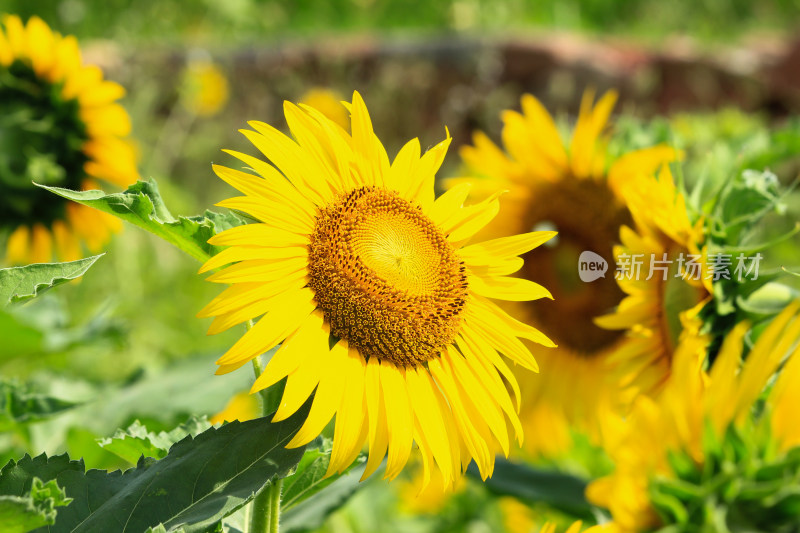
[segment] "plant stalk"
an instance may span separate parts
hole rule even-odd
[[[279,533],[281,495],[283,479],[276,477],[271,483],[262,489],[253,500],[248,526],[248,533]],[[262,412],[262,416],[268,416],[270,408],[267,391],[265,390],[260,392]],[[263,371],[260,355],[251,360],[256,380]],[[248,331],[253,327],[253,321],[247,321],[246,326]]]

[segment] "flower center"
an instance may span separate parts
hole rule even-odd
[[[79,115],[79,104],[77,100],[65,101],[61,95],[61,86],[38,78],[30,65],[17,59],[8,67],[0,67],[0,165],[0,189],[4,190],[0,198],[0,229],[42,223],[46,225],[63,218],[66,201],[44,190],[32,185],[31,181],[78,190],[84,175],[83,167],[88,158],[81,150],[87,137],[86,129]]]
[[[375,357],[403,366],[417,366],[436,356],[444,346],[452,343],[459,329],[467,294],[467,281],[465,268],[444,235],[422,211],[393,192],[371,187],[364,187],[353,191],[319,211],[309,250],[309,285],[335,336],[346,340],[366,358]]]
[[[557,182],[541,186],[534,197],[542,200],[534,202],[527,213],[527,225],[532,228],[543,223],[553,225],[558,232],[558,240],[553,247],[542,247],[534,251],[534,255],[526,258],[523,272],[526,278],[534,280],[549,288],[553,295],[553,300],[540,300],[528,307],[533,317],[555,342],[578,353],[589,356],[614,343],[622,333],[600,328],[594,324],[593,319],[612,310],[626,295],[618,288],[614,275],[615,266],[612,246],[619,241],[620,226],[632,223],[631,214],[616,198],[605,182],[567,176]],[[580,280],[578,265],[580,254],[584,251],[591,251],[603,257],[610,267],[605,276],[590,282]]]

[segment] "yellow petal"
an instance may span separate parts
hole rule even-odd
[[[340,405],[337,411],[332,450],[329,465],[326,476],[335,472],[342,473],[349,465],[348,459],[364,445],[360,439],[365,422],[365,415],[364,398],[365,394],[364,379],[366,367],[364,359],[356,349],[350,347],[346,357],[340,359],[339,368],[345,381],[338,383],[344,390]]]
[[[301,289],[300,291],[287,293],[281,302],[276,304],[277,311],[272,311],[263,317],[221,357],[217,360],[217,364],[227,365],[249,360],[269,350],[285,339],[288,335],[296,330],[305,319],[316,307],[313,301],[313,292],[309,289]]]
[[[325,324],[322,312],[315,309],[301,324],[296,331],[289,335],[272,357],[261,374],[255,381],[250,391],[252,393],[262,390],[276,383],[292,373],[310,358],[318,358],[313,354],[324,353],[326,362],[332,358],[328,356],[328,348],[329,326]]]
[[[385,478],[392,479],[398,475],[407,462],[410,455],[412,440],[413,417],[408,393],[405,384],[405,370],[383,362],[380,367],[381,384],[386,412],[389,442]]]

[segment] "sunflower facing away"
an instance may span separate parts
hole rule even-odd
[[[626,330],[625,338],[611,358],[617,365],[620,388],[634,396],[639,393],[655,394],[662,388],[671,372],[671,359],[682,337],[696,335],[702,326],[699,313],[712,296],[712,278],[705,245],[704,220],[690,221],[684,197],[676,188],[669,168],[664,166],[658,175],[641,179],[627,187],[625,195],[636,223],[633,227],[623,226],[620,232],[621,244],[614,247],[615,263],[622,269],[616,273],[617,282],[626,296],[612,313],[594,319],[597,324],[610,330]]]
[[[608,312],[621,302],[624,295],[613,279],[613,246],[618,240],[620,228],[635,218],[622,194],[626,187],[677,156],[673,149],[662,145],[630,152],[612,161],[607,153],[604,131],[616,98],[616,93],[608,92],[593,106],[593,92],[586,91],[571,141],[565,146],[553,119],[539,101],[529,94],[522,97],[522,112],[504,111],[502,136],[505,152],[481,132],[474,134],[474,146],[462,147],[461,154],[470,177],[451,180],[452,184],[473,183],[476,200],[500,190],[509,190],[501,213],[480,236],[497,237],[547,227],[558,230],[558,240],[551,245],[535,251],[520,273],[521,278],[539,280],[553,291],[554,300],[540,305],[515,304],[514,308],[528,321],[547,332],[559,346],[557,350],[533,352],[549,379],[535,381],[521,377],[524,399],[523,422],[548,438],[527,440],[530,451],[550,455],[564,451],[570,443],[569,426],[595,418],[595,411],[601,402],[610,397],[609,358],[623,341],[621,333],[600,328],[594,322],[595,318]],[[584,251],[592,251],[603,257],[611,267],[611,273],[588,284],[580,280],[578,268],[579,255]]]
[[[533,300],[551,295],[535,282],[507,276],[523,266],[522,255],[551,238],[554,232],[534,232],[467,245],[467,241],[497,214],[500,206],[496,195],[472,207],[462,207],[470,186],[460,186],[435,199],[433,180],[450,142],[449,137],[422,155],[417,138],[407,143],[391,163],[374,132],[364,101],[354,92],[351,110],[351,135],[312,106],[285,104],[284,111],[293,139],[258,121],[242,132],[271,162],[228,150],[258,175],[214,165],[217,175],[243,193],[218,205],[247,213],[261,222],[228,229],[209,240],[214,244],[229,247],[203,265],[202,273],[233,263],[210,276],[209,281],[231,285],[198,314],[202,317],[215,316],[209,334],[261,317],[219,361],[218,374],[229,373],[282,342],[251,390],[255,392],[288,378],[275,421],[289,417],[314,393],[309,416],[288,446],[300,446],[313,440],[336,415],[329,473],[344,471],[367,442],[369,454],[364,478],[372,474],[387,454],[386,478],[394,478],[403,469],[415,441],[421,453],[426,482],[436,466],[449,486],[473,459],[484,477],[492,473],[496,446],[509,453],[509,421],[518,440],[522,439],[517,382],[502,355],[528,370],[537,371],[537,364],[520,337],[552,347],[546,335],[504,313],[493,300]]]
[[[78,190],[98,188],[93,180],[98,179],[122,186],[135,182],[138,177],[133,149],[124,138],[130,131],[129,115],[116,101],[124,95],[124,89],[116,83],[104,80],[100,68],[83,64],[76,39],[53,32],[42,20],[34,16],[24,25],[18,16],[4,14],[0,28],[0,239],[7,237],[6,260],[11,263],[46,262],[54,255],[65,261],[81,258],[81,241],[93,252],[103,245],[111,231],[119,227],[120,222],[109,215],[68,201],[35,186],[32,182]]]
[[[800,426],[796,423],[800,384],[800,306],[795,302],[775,318],[756,340],[742,365],[744,340],[750,329],[748,323],[740,323],[725,338],[717,360],[708,376],[702,369],[706,340],[693,335],[680,343],[673,362],[674,379],[668,381],[656,399],[644,394],[636,398],[630,417],[622,421],[618,440],[607,447],[616,466],[613,473],[590,484],[587,490],[589,501],[610,510],[615,525],[622,533],[660,530],[687,533],[699,531],[795,531],[800,517],[797,505],[798,473],[800,469]],[[783,368],[772,386],[771,378],[782,363]]]

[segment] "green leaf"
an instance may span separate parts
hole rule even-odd
[[[57,517],[55,507],[68,505],[72,500],[66,497],[65,492],[52,480],[44,484],[39,478],[33,477],[30,491],[26,494],[21,496],[9,495],[0,495],[0,524],[2,524],[4,533],[24,533],[43,526],[52,525]]]
[[[34,422],[42,420],[77,406],[79,403],[61,399],[45,394],[35,392],[28,386],[12,381],[0,381],[0,430],[9,430],[18,424]]]
[[[206,531],[249,501],[257,491],[276,477],[284,477],[300,462],[304,448],[286,449],[286,445],[305,420],[311,403],[306,401],[305,406],[289,419],[272,424],[269,417],[243,422],[235,422],[205,431],[194,438],[188,437],[174,445],[163,460],[141,459],[136,467],[124,472],[93,470],[85,472],[82,461],[72,461],[65,455],[48,458],[42,455],[34,459],[26,457],[16,463],[12,461],[0,473],[0,489],[4,484],[23,489],[30,485],[34,476],[49,480],[54,478],[75,501],[60,513],[50,532],[120,531],[120,524],[125,524],[125,531],[144,531],[161,523],[168,532],[182,527],[186,533]]]
[[[141,456],[160,459],[167,455],[170,447],[177,442],[190,435],[195,436],[211,427],[206,417],[192,417],[186,422],[169,432],[162,431],[158,433],[151,432],[137,420],[125,430],[120,429],[110,438],[99,440],[98,445],[112,452],[132,464],[136,464]]]
[[[222,230],[243,224],[244,220],[233,214],[220,214],[208,211],[203,215],[190,217],[180,216],[176,218],[169,211],[160,195],[155,180],[137,182],[121,193],[105,194],[102,190],[74,191],[62,188],[37,185],[60,196],[113,215],[142,228],[158,236],[202,262],[219,252],[221,248],[207,244],[208,239]]]
[[[364,485],[359,481],[366,466],[363,462],[359,465],[354,467],[346,473],[328,483],[319,489],[314,485],[309,485],[306,491],[299,490],[306,483],[302,482],[299,488],[295,482],[293,491],[288,495],[294,502],[282,513],[280,526],[283,533],[315,530],[320,528],[330,514],[342,507],[359,488]],[[293,478],[289,477],[284,481],[284,485]],[[286,501],[287,494],[285,492],[282,503]],[[315,470],[314,466],[306,465]],[[303,498],[297,499],[302,494]]]
[[[592,509],[584,495],[587,484],[585,480],[563,472],[536,469],[531,466],[498,458],[493,475],[484,482],[485,487],[495,494],[513,496],[523,501],[547,504],[574,516],[591,520],[593,516]],[[481,479],[473,463],[468,470],[469,474],[476,478]]]
[[[75,261],[62,263],[47,263],[0,269],[0,306],[29,300],[51,288],[75,279],[83,275],[103,254]]]
[[[294,474],[286,478],[283,484],[283,489],[281,501],[282,510],[286,511],[323,490],[337,480],[341,476],[324,477],[327,471],[330,460],[332,445],[332,440],[327,438],[320,438],[309,445]],[[343,475],[365,461],[365,456],[362,455],[350,465]]]

